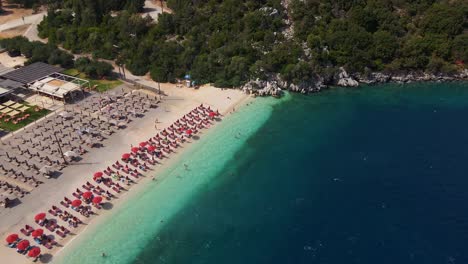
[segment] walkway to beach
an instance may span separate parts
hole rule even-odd
[[[20,205],[0,212],[0,236],[6,237],[9,233],[17,233],[26,224],[31,224],[37,212],[47,212],[51,205],[56,204],[66,196],[72,199],[70,194],[76,191],[77,186],[80,186],[91,179],[94,172],[101,171],[114,161],[120,159],[122,153],[129,151],[130,145],[146,140],[157,132],[154,125],[157,118],[157,128],[166,127],[194,108],[202,103],[215,109],[219,109],[223,113],[228,112],[246,96],[237,90],[222,90],[211,87],[203,87],[198,90],[183,88],[176,88],[172,85],[163,84],[161,88],[167,94],[158,108],[150,110],[143,118],[129,124],[127,129],[117,133],[106,142],[104,148],[93,151],[78,163],[65,168],[60,176],[46,184],[40,186],[29,195],[25,197]],[[14,263],[26,263],[28,259],[9,248],[3,246],[0,250],[0,255]]]

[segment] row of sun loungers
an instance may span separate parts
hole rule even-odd
[[[47,229],[50,233],[49,235],[41,234],[40,238],[36,241],[40,246],[50,249],[57,245],[55,234],[62,239],[72,234],[70,230],[76,228],[83,223],[81,217],[87,218],[95,213],[92,208],[96,210],[102,209],[103,200],[110,201],[118,197],[120,193],[127,190],[149,170],[161,160],[166,157],[187,138],[198,132],[200,123],[205,127],[210,126],[212,118],[220,114],[202,106],[195,109],[189,114],[158,134],[144,142],[142,142],[136,147],[132,147],[130,153],[126,153],[122,155],[122,159],[115,162],[109,166],[102,172],[96,172],[93,176],[94,183],[88,181],[84,184],[76,189],[71,195],[75,200],[66,197],[60,202],[60,206],[52,205],[48,212],[49,216],[44,213],[39,213],[34,220],[35,224],[41,228]],[[28,224],[19,230],[24,236],[28,237],[38,230]],[[19,253],[24,254],[32,249],[29,247],[23,250],[17,249]],[[196,117],[196,112],[200,118],[199,123],[190,124]],[[18,238],[13,244],[9,244],[10,247],[18,246],[18,243],[22,240]],[[60,224],[60,222],[67,223],[68,228]]]
[[[50,176],[55,171],[65,168],[69,162],[91,151],[93,147],[102,146],[102,142],[118,130],[125,127],[132,120],[127,116],[134,116],[135,110],[141,115],[151,107],[155,107],[158,101],[156,97],[139,92],[127,92],[123,90],[101,95],[95,95],[80,102],[66,111],[40,121],[9,139],[3,142],[8,146],[0,147],[0,175],[13,179],[9,184],[14,186],[14,182],[19,181],[31,187],[30,190],[37,187],[44,182],[38,179],[38,175]],[[111,114],[115,114],[118,110],[117,117],[121,118],[125,117],[124,121],[112,118]],[[60,152],[59,143],[66,157],[66,162]],[[104,109],[112,109],[109,113]],[[23,192],[20,197],[27,193]]]

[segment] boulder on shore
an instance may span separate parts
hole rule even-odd
[[[337,78],[336,85],[346,87],[355,87],[359,86],[359,82],[350,77],[343,67],[341,67],[339,68],[339,72],[337,75],[336,80]]]

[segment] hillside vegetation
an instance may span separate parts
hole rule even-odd
[[[175,80],[189,74],[199,83],[211,82],[220,87],[239,86],[251,79],[279,74],[283,79],[294,83],[313,78],[316,74],[333,75],[337,68],[343,66],[349,71],[362,73],[378,71],[421,71],[451,73],[461,69],[468,60],[468,2],[463,0],[438,1],[432,0],[279,0],[169,0],[167,2],[173,13],[160,15],[158,23],[139,15],[145,1],[66,0],[49,3],[48,17],[39,25],[40,35],[48,38],[52,45],[60,45],[75,53],[92,53],[96,58],[116,59],[119,64],[124,64],[133,74],[143,75],[149,72],[154,80],[163,82]]]

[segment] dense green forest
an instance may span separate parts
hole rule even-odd
[[[298,82],[312,78],[316,74],[333,74],[341,65],[349,71],[363,73],[377,71],[391,72],[421,70],[432,72],[452,73],[464,67],[463,62],[468,62],[468,2],[464,0],[437,1],[433,0],[299,0],[284,1],[289,5],[282,5],[282,0],[168,0],[167,5],[173,12],[160,15],[158,23],[139,15],[145,1],[133,0],[122,1],[116,0],[49,0],[49,16],[39,25],[40,36],[48,38],[51,44],[60,45],[74,53],[91,53],[95,58],[115,59],[120,64],[124,64],[133,74],[143,75],[149,72],[154,80],[165,82],[174,80],[188,74],[199,83],[210,82],[222,87],[238,86],[253,78],[263,78],[276,73],[289,82]]]
[[[11,55],[15,56],[21,54],[28,59],[25,64],[30,64],[36,62],[45,62],[54,65],[58,65],[66,69],[74,67],[88,76],[92,78],[100,78],[112,75],[113,67],[112,65],[106,62],[102,62],[97,60],[91,60],[87,58],[79,58],[75,61],[73,55],[51,44],[46,44],[37,41],[31,42],[24,37],[13,37],[15,38],[3,39],[0,40],[0,45],[8,51]]]

